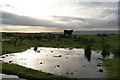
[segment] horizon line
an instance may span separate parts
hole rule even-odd
[[[39,31],[0,31],[0,33],[50,33],[54,32],[52,33],[57,32],[65,32],[63,31],[41,31],[43,32]],[[102,29],[100,30],[73,30],[76,31],[119,31],[120,29],[115,30],[117,29]],[[66,28],[65,30],[67,30]],[[68,30],[69,30],[69,29],[68,28]]]

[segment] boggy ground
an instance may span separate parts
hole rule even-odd
[[[45,79],[51,79],[55,80],[59,79],[63,78],[61,79],[67,80],[68,78],[60,76],[55,75],[48,73],[44,73],[46,72],[39,71],[24,67],[20,66],[16,64],[1,63],[0,63],[1,66],[2,64],[2,73],[6,74],[10,75],[8,74],[12,75],[16,75],[20,78],[23,78],[29,80],[41,80],[39,79],[45,80],[43,79],[47,80]]]
[[[118,74],[118,69],[117,71],[119,64],[118,66],[119,52],[120,52],[119,45],[118,43],[120,42],[119,37],[120,35],[110,35],[106,36],[92,35],[75,35],[67,36],[60,34],[26,34],[22,33],[22,34],[17,33],[13,33],[7,34],[9,33],[5,33],[4,32],[2,40],[3,39],[9,39],[9,41],[6,41],[2,42],[2,54],[6,54],[10,53],[19,52],[23,51],[33,46],[34,47],[50,47],[65,48],[90,48],[88,47],[89,45],[91,50],[102,50],[104,53],[111,52],[115,55],[115,59],[107,60],[109,59],[103,59],[103,66],[105,66],[109,73],[108,72],[108,77],[113,78],[119,77]],[[9,71],[10,70],[9,66],[8,68],[5,68]],[[4,66],[6,66],[8,65],[3,63]],[[12,64],[10,64],[10,66],[15,66]],[[47,77],[46,75],[45,77]]]

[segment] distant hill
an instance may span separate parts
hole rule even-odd
[[[106,34],[119,34],[118,31],[119,30],[96,30],[94,31],[74,31],[73,34],[86,35],[96,35],[97,33],[101,33],[101,34],[105,33]]]
[[[73,34],[84,35],[96,35],[98,33],[104,34],[102,33],[109,34],[120,34],[119,32],[120,30],[100,30],[88,31],[84,31],[80,30],[82,31],[73,31],[72,35]],[[64,34],[64,32],[43,32],[41,33],[28,33],[31,34],[37,35],[42,34]],[[14,32],[10,32],[9,33],[13,34],[11,33],[18,34],[23,34],[21,35],[25,34],[29,34],[27,33],[18,33]],[[0,33],[1,36],[1,33],[4,34],[9,32],[1,32]]]
[[[96,35],[98,33],[104,34],[102,33],[109,34],[119,34],[119,31],[117,30],[95,30],[93,31],[73,31],[73,34],[86,35]],[[53,32],[51,33],[58,34],[63,34],[65,32]]]

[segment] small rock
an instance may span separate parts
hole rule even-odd
[[[53,75],[51,73],[47,73],[47,75]]]
[[[103,72],[103,70],[101,69],[99,69],[99,72]]]
[[[97,58],[100,59],[102,58]]]
[[[12,63],[14,61],[9,61],[9,63]]]
[[[40,53],[40,51],[36,51],[39,53]]]
[[[102,66],[99,64],[95,65],[98,66]]]
[[[65,74],[70,74],[68,72]]]
[[[73,74],[72,72],[71,74]]]
[[[86,67],[84,64],[83,67]]]
[[[58,56],[61,57],[61,55]]]
[[[38,47],[34,47],[34,51],[37,51]]]
[[[96,53],[99,53],[99,51],[96,51]]]
[[[60,67],[60,65],[57,65],[57,67]]]
[[[67,56],[66,58],[68,58]]]
[[[5,56],[2,56],[2,58],[5,58]]]
[[[52,50],[51,52],[53,52]]]
[[[8,57],[8,55],[5,56]]]
[[[74,48],[69,48],[69,50],[72,50]]]
[[[39,63],[42,64],[42,62]]]
[[[57,55],[59,56],[52,56],[55,57],[62,57],[62,55]]]

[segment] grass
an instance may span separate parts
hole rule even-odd
[[[2,73],[7,74],[13,75],[17,75],[18,77],[23,78],[30,80],[34,80],[45,79],[52,78],[53,80],[56,79],[62,79],[60,78],[67,80],[65,79],[69,79],[68,78],[60,76],[55,75],[48,73],[47,73],[40,71],[35,70],[28,68],[23,67],[16,64],[0,63],[1,66],[2,64]]]
[[[108,78],[120,78],[119,72],[120,72],[119,66],[120,62],[120,60],[119,62],[120,58],[115,58],[117,59],[102,59],[103,63],[102,64],[108,72],[107,77]]]
[[[66,37],[63,35],[58,34],[54,35],[55,34],[38,35],[37,38],[34,34],[34,37],[31,33],[31,36],[27,35],[21,35],[17,34],[19,35],[13,35],[7,36],[9,35],[3,35],[3,39],[10,39],[10,41],[3,42],[2,49],[2,54],[6,54],[11,53],[24,51],[33,46],[34,47],[49,47],[64,48],[82,48],[87,47],[85,46],[89,44],[91,45],[91,49],[94,50],[100,50],[103,48],[101,47],[104,43],[105,44],[109,45],[109,51],[113,52],[115,50],[118,48],[118,44],[120,41],[119,39],[118,41],[118,36],[120,35],[110,35],[106,37],[102,38],[104,37],[99,37],[96,35],[74,35],[67,37]]]
[[[46,47],[63,48],[86,48],[88,44],[89,45],[92,50],[103,50],[103,52],[107,52],[109,51],[115,54],[117,58],[119,55],[120,57],[120,51],[118,43],[120,43],[119,37],[120,35],[109,35],[106,37],[102,37],[95,35],[77,35],[65,36],[61,34],[15,34],[11,33],[13,34],[3,34],[3,39],[10,39],[10,41],[8,41],[2,42],[2,54],[6,54],[11,53],[20,52],[24,51],[33,46],[34,47]],[[20,66],[12,64],[7,64],[3,63],[3,71],[4,71],[11,74],[10,72],[14,73],[21,76],[26,77],[26,78],[32,76],[34,78],[40,78],[55,77],[55,76],[48,75],[44,74],[46,75],[40,77],[39,75],[43,75],[37,72],[30,69],[24,70],[24,67],[21,67],[20,70],[18,70]],[[105,66],[108,71],[108,75],[107,77],[113,78],[118,77],[118,59],[103,59],[103,66]],[[12,68],[14,67],[17,67],[17,69]],[[35,72],[34,73],[34,74],[31,73]],[[8,67],[9,66],[11,67]],[[28,72],[30,73],[27,73]]]

